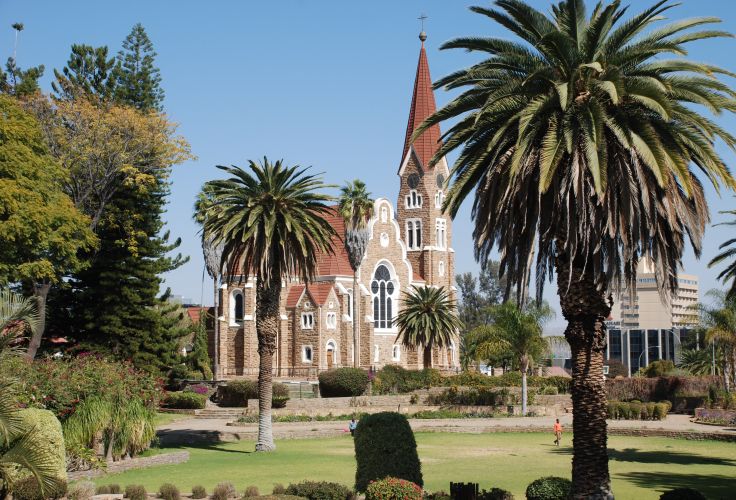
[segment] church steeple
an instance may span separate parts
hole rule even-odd
[[[411,140],[414,132],[424,120],[436,111],[436,107],[429,68],[424,43],[427,37],[426,33],[422,31],[419,36],[421,45],[415,80],[414,87],[401,162],[403,166],[410,149],[413,146],[422,168],[426,169],[428,162],[440,147],[440,130],[439,125],[435,124],[414,141]]]

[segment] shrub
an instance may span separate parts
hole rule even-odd
[[[145,487],[142,485],[127,485],[125,489],[124,498],[127,498],[131,500],[147,500],[147,493]]]
[[[368,375],[363,369],[346,367],[329,370],[319,375],[319,381],[320,395],[327,398],[332,397],[344,397],[359,396],[363,394],[367,388],[369,381]]]
[[[548,476],[536,480],[529,484],[526,490],[526,496],[527,500],[566,500],[570,497],[572,484],[570,480],[564,478],[552,476]]]
[[[422,500],[422,488],[416,484],[412,482],[392,477],[388,477],[377,481],[371,481],[366,490],[365,499],[370,500]]]
[[[448,379],[443,377],[438,370],[434,369],[412,370],[407,370],[397,365],[387,365],[376,373],[373,382],[373,394],[408,393],[420,389],[443,385]]]
[[[656,420],[662,420],[666,418],[668,411],[668,406],[663,403],[656,403],[654,407],[652,418]]]
[[[650,363],[644,368],[641,371],[643,375],[649,378],[662,377],[673,371],[675,367],[674,363],[670,360],[658,360]]]
[[[192,487],[192,491],[191,498],[196,499],[203,499],[207,497],[207,493],[205,488],[204,487],[200,485],[195,485],[197,486]]]
[[[629,418],[635,420],[642,419],[642,403],[633,401],[629,403]]]
[[[547,387],[551,386],[557,388],[557,394],[565,394],[570,393],[571,377],[559,376],[550,376],[542,378],[540,382],[543,387]]]
[[[158,493],[158,497],[167,500],[180,500],[181,496],[178,488],[174,485],[170,483],[164,483],[159,489]]]
[[[559,392],[557,387],[555,386],[543,386],[540,391],[539,394],[546,395],[557,395]]]
[[[82,481],[75,484],[71,485],[67,493],[67,498],[70,500],[90,500],[95,494],[99,494],[95,489],[95,485],[90,481]]]
[[[724,385],[721,377],[702,376],[696,377],[669,376],[667,377],[649,378],[639,377],[620,379],[606,379],[606,386],[607,396],[609,400],[629,401],[634,400],[645,402],[668,400],[674,403],[676,398],[692,398],[696,397],[703,398],[707,397],[709,386],[714,385],[720,388]],[[697,400],[685,402],[691,404],[697,404]]]
[[[274,408],[281,408],[285,407],[287,402],[290,398],[289,397],[289,387],[285,384],[276,382],[278,383],[273,383],[272,406]]]
[[[506,405],[512,402],[512,397],[508,390],[504,388],[498,389],[486,388],[482,387],[465,390],[460,390],[456,387],[452,387],[439,394],[427,396],[427,404],[444,405],[483,406],[501,406]]]
[[[514,500],[514,497],[512,493],[506,490],[499,488],[494,487],[487,491],[482,489],[478,496],[478,500]]]
[[[226,500],[237,496],[236,490],[232,483],[228,482],[224,482],[218,484],[214,489],[211,498],[213,500]]]
[[[50,492],[47,488],[42,495],[38,481],[32,476],[28,476],[15,482],[12,488],[13,498],[16,500],[36,500],[57,499],[62,498],[66,495],[67,487],[66,481],[62,483],[54,490]],[[93,488],[91,491],[94,492]]]
[[[189,385],[182,390],[185,392],[192,392],[198,394],[204,395],[208,397],[214,392],[210,386],[206,384],[192,384],[194,385]]]
[[[272,494],[275,495],[281,495],[286,494],[286,489],[282,484],[278,483],[276,484],[275,484],[272,490]]]
[[[357,464],[355,489],[359,491],[365,491],[371,481],[382,479],[388,477],[393,477],[413,482],[421,487],[424,483],[422,477],[421,466],[417,452],[415,438],[407,420],[404,416],[393,412],[381,412],[375,414],[364,416],[358,423],[355,435],[355,451]]]
[[[55,498],[59,496],[63,496],[66,491],[66,479],[67,481],[65,447],[61,424],[51,411],[29,408],[18,411],[19,423],[19,428],[25,431],[32,430],[28,438],[30,448],[45,452],[51,458],[48,466],[54,470],[54,475],[58,485],[57,489],[53,491],[44,490],[48,498]],[[33,485],[27,483],[24,489],[25,493],[32,496]]]
[[[205,408],[207,396],[193,392],[185,392],[171,392],[167,393],[162,405],[167,408],[178,409],[200,409]]]
[[[350,500],[354,498],[353,492],[348,488],[341,484],[337,483],[322,481],[318,482],[314,481],[305,481],[295,484],[290,484],[286,489],[285,494],[306,498],[310,500]]]
[[[660,500],[706,500],[706,496],[696,490],[689,488],[677,488],[665,492],[660,496]]]
[[[607,361],[607,363],[609,370],[607,378],[612,379],[619,377],[628,377],[628,370],[624,364],[620,361],[613,359]]]
[[[242,498],[248,498],[261,496],[260,495],[259,489],[255,486],[251,485],[246,488],[243,494]]]
[[[253,380],[233,380],[222,386],[218,386],[216,395],[216,399],[220,406],[233,407],[247,407],[247,403],[249,399],[258,399],[258,394],[257,381]],[[280,408],[284,407],[289,398],[289,389],[287,385],[282,383],[273,383],[272,407],[276,408]]]
[[[424,492],[424,500],[451,500],[451,496],[447,492],[441,491],[437,492],[429,493]]]

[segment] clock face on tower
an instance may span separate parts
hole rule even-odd
[[[414,189],[418,186],[420,178],[418,174],[414,173],[410,175],[409,176],[407,180],[407,184],[409,188]]]
[[[443,174],[438,174],[436,178],[437,187],[439,188],[443,188],[445,180],[445,178]]]

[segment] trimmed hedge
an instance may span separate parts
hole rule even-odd
[[[570,480],[564,478],[552,476],[540,478],[529,484],[526,490],[526,496],[527,500],[568,500],[571,494],[572,484]]]
[[[435,369],[409,370],[397,365],[388,365],[376,372],[372,389],[374,394],[408,393],[420,389],[443,385],[443,378],[439,371]]]
[[[290,484],[286,489],[284,494],[306,498],[310,500],[352,500],[355,496],[351,490],[342,484],[332,482],[320,481],[305,481],[295,484]]]
[[[669,402],[657,403],[650,402],[648,403],[642,403],[638,401],[625,402],[615,401],[609,401],[607,404],[607,418],[612,419],[637,420],[661,420],[665,419],[671,406]]]
[[[174,484],[168,483],[164,483],[159,489],[158,494],[158,498],[166,500],[181,500],[181,495],[179,490]]]
[[[388,477],[377,481],[371,481],[366,490],[365,500],[422,500],[423,496],[421,487],[412,482],[392,477]]]
[[[355,490],[365,492],[370,482],[389,477],[393,477],[410,481],[422,487],[424,483],[414,435],[407,420],[403,415],[393,412],[382,412],[364,416],[358,423],[355,434],[355,452],[357,464]]]
[[[203,409],[206,405],[207,396],[193,392],[169,392],[164,399],[162,406],[166,408],[177,409]]]
[[[321,397],[349,397],[362,395],[367,389],[369,382],[368,374],[363,369],[346,367],[344,368],[338,368],[323,372],[319,376],[319,387]]]
[[[247,407],[247,401],[250,399],[258,399],[258,382],[255,380],[233,380],[222,386],[218,386],[216,396],[217,401],[220,406],[229,407]],[[286,404],[289,398],[289,389],[287,385],[278,382],[273,384],[272,405],[273,408],[283,408]]]
[[[660,500],[706,500],[706,496],[696,490],[689,488],[678,488],[667,491],[660,496]]]
[[[491,406],[501,406],[515,403],[516,398],[512,396],[506,388],[501,388],[497,389],[481,387],[482,388],[473,388],[466,390],[460,390],[456,387],[451,387],[438,394],[428,396],[426,402],[431,405]]]
[[[721,377],[706,376],[694,377],[669,376],[653,378],[637,377],[617,379],[606,379],[606,385],[607,399],[613,401],[628,401],[637,400],[643,402],[651,402],[667,400],[672,403],[675,411],[682,411],[692,409],[702,404],[708,396],[710,387],[723,388],[723,381]]]

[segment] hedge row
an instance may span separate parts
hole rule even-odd
[[[429,395],[426,401],[427,404],[445,406],[445,405],[464,406],[504,406],[510,404],[515,404],[517,398],[513,395],[505,388],[495,389],[482,387],[465,390],[460,390],[456,387],[452,387],[439,394]]]
[[[361,369],[346,367],[334,369],[324,372],[319,375],[319,385],[321,397],[350,397],[363,395],[367,388],[369,383],[368,373]]]
[[[671,403],[668,401],[657,403],[650,402],[644,403],[637,401],[625,402],[613,401],[609,401],[607,408],[607,418],[612,419],[639,420],[661,420],[665,419],[671,407]]]
[[[254,380],[233,380],[222,386],[218,386],[216,394],[216,400],[220,406],[231,407],[246,407],[249,399],[258,399],[258,383]],[[278,382],[273,384],[272,407],[277,408],[281,408],[285,406],[289,398],[289,389],[287,385]]]
[[[707,397],[710,387],[722,388],[723,384],[721,377],[707,376],[697,377],[693,376],[683,377],[679,376],[650,378],[638,377],[606,380],[607,399],[614,401],[623,401],[638,400],[644,402],[652,402],[668,400],[674,403],[676,399],[685,399],[690,398],[694,399]]]
[[[168,392],[166,395],[161,405],[166,408],[177,409],[201,409],[205,408],[207,396],[202,394],[198,394],[193,392]]]
[[[444,377],[436,369],[408,370],[395,365],[388,365],[376,372],[373,384],[373,394],[406,393],[421,389],[444,386],[449,387],[453,386],[497,388],[506,387],[521,387],[522,379],[520,372],[508,372],[500,376],[489,376],[474,372],[467,371],[456,375]],[[570,392],[570,377],[554,376],[548,377],[528,376],[526,381],[530,387],[543,388],[540,392],[548,394],[563,394]]]

